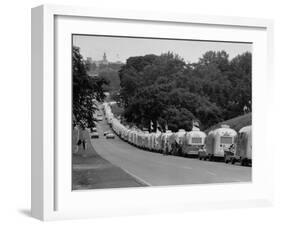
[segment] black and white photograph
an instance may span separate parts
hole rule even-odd
[[[72,190],[165,186],[178,186],[199,184],[248,183],[252,182],[252,42],[233,42],[205,40],[110,36],[83,34],[72,34],[72,123],[72,162]]]

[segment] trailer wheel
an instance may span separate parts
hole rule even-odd
[[[224,162],[227,164],[229,161],[227,158],[226,154],[224,157]]]
[[[213,156],[211,155],[209,155],[208,160],[211,161],[213,160]]]

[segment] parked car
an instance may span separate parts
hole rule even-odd
[[[104,137],[105,136],[111,132],[109,131],[105,131],[104,133]]]
[[[97,132],[97,128],[95,127],[91,128],[90,127],[90,132]]]
[[[99,138],[99,133],[95,132],[92,134],[91,135],[92,140],[94,138]]]
[[[114,139],[115,137],[116,136],[112,133],[108,133],[106,136],[106,139]]]

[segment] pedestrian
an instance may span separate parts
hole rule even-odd
[[[77,143],[78,149],[78,151],[81,144],[82,146],[82,148],[85,152],[87,149],[86,134],[87,132],[84,126],[80,126],[78,129],[79,133],[78,135],[78,139]]]
[[[86,151],[87,148],[86,135],[87,132],[84,126],[81,132],[82,136],[81,135],[81,140],[82,146],[84,151]]]
[[[84,139],[82,142],[83,149],[85,152],[86,148],[86,141]]]

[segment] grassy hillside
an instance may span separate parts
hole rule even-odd
[[[250,113],[234,118],[228,120],[217,124],[209,128],[205,131],[207,133],[211,130],[218,128],[223,124],[229,125],[229,126],[238,132],[242,127],[247,126],[252,124],[252,113]]]

